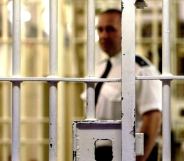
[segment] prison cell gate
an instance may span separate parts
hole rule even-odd
[[[130,132],[134,126],[135,118],[131,108],[135,108],[135,95],[134,91],[135,87],[135,73],[132,67],[134,66],[134,60],[135,46],[133,45],[135,41],[135,10],[134,1],[126,0],[122,1],[123,17],[123,22],[122,26],[123,30],[123,41],[125,54],[123,55],[122,64],[126,64],[127,69],[132,73],[122,73],[122,78],[112,79],[102,79],[94,78],[94,31],[95,27],[94,22],[95,5],[94,0],[88,0],[88,78],[62,78],[57,76],[57,30],[57,0],[50,0],[50,57],[49,62],[50,75],[46,77],[24,77],[20,75],[20,28],[21,24],[20,17],[20,0],[13,0],[13,40],[12,77],[1,77],[0,81],[12,82],[12,161],[20,161],[20,115],[21,83],[28,81],[34,82],[35,81],[45,81],[49,83],[49,110],[50,119],[49,124],[49,161],[57,161],[57,111],[57,96],[58,88],[57,86],[58,82],[81,82],[87,84],[87,100],[88,104],[87,113],[87,120],[95,120],[94,99],[94,84],[99,81],[110,82],[120,82],[127,85],[122,87],[122,106],[127,108],[122,108],[123,116],[121,124],[122,126],[122,138],[128,138],[122,142],[122,152],[121,150],[122,160],[135,160],[135,153],[134,149],[135,137]],[[169,22],[170,14],[170,0],[163,0],[163,26],[162,30],[163,36],[162,40],[163,46],[163,65],[162,63],[163,70],[162,75],[149,77],[139,76],[136,77],[137,80],[151,80],[156,79],[162,81],[163,93],[163,161],[169,161],[171,160],[170,125],[170,84],[172,80],[184,80],[183,76],[172,75],[170,71],[170,26]],[[125,122],[129,122],[130,124],[125,124]]]

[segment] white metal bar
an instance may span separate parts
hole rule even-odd
[[[2,77],[1,76],[0,81],[9,81],[13,82],[22,81],[31,81],[35,82],[40,81],[44,81],[51,82],[49,81],[60,82],[76,82],[80,83],[85,82],[83,83],[104,82],[121,82],[121,78],[97,78],[93,77],[85,78],[76,78],[52,77]],[[184,76],[180,75],[181,76],[173,75],[159,75],[157,76],[136,76],[135,79],[138,80],[184,80]]]
[[[135,12],[134,1],[132,0],[122,0],[123,5],[122,20],[122,47],[123,51],[122,56],[122,161],[135,161],[135,155],[136,157],[135,150]]]
[[[171,74],[169,75],[163,74],[165,75],[151,76],[136,76],[136,80],[183,80],[184,78],[184,76],[180,75],[182,76],[172,75]]]
[[[163,52],[162,57],[162,68],[163,74],[170,74],[171,69],[170,58],[170,0],[163,0],[163,5],[162,3],[163,9],[163,18],[162,22],[163,20],[162,31],[162,41],[163,49],[162,47]]]
[[[88,17],[87,22],[87,51],[88,55],[87,55],[88,71],[88,75],[90,76],[94,76],[94,67],[95,61],[94,57],[95,49],[95,1],[93,0],[88,0],[88,4],[87,17]]]
[[[20,161],[20,82],[13,82],[12,86],[12,161]],[[20,71],[20,34],[21,28],[20,30],[21,25],[20,12],[20,0],[14,0],[13,3],[13,41],[12,68],[12,72],[13,76],[18,75],[19,75]]]
[[[21,25],[20,10],[21,10],[20,5],[20,0],[14,0],[13,3],[13,55],[12,53],[13,58],[13,62],[12,67],[13,75],[19,75],[20,69],[20,38],[21,28],[20,30]]]
[[[95,82],[121,82],[121,78],[99,78],[93,77],[79,78],[69,77],[71,78],[61,77],[18,77],[20,76],[16,77],[16,76],[14,77],[0,77],[0,81],[9,81],[13,82],[22,81],[31,81],[35,82],[38,81],[44,81],[51,82],[49,81],[62,82],[75,82],[82,83],[82,82],[86,83]],[[184,80],[184,76],[180,75],[181,76],[173,75],[169,75],[163,74],[165,75],[151,76],[136,76],[135,79],[138,80]]]
[[[58,31],[58,17],[57,12],[58,14],[58,10],[57,6],[58,2],[57,0],[50,0],[50,34],[49,32],[50,38],[50,46],[49,50],[50,48],[50,53],[49,57],[50,62],[49,67],[50,71],[50,75],[57,75],[58,67],[58,61],[57,57],[58,51],[58,37],[57,39]]]
[[[90,83],[97,82],[120,82],[121,80],[121,78],[107,78],[109,79],[101,78],[93,77],[79,78],[75,78],[69,77],[71,78],[63,77],[0,77],[0,81],[13,81],[11,82],[18,81],[47,81],[47,82],[51,81],[60,82],[58,81],[67,82],[81,82],[88,83],[92,82]]]
[[[20,161],[20,82],[16,83],[17,82],[13,83],[12,96],[12,161]]]
[[[171,114],[170,107],[170,98],[171,100],[170,91],[170,81],[163,81],[162,90],[162,96],[163,112],[162,114],[163,118],[163,126],[162,131],[163,135],[162,133],[163,139],[163,154],[162,152],[163,161],[171,161],[171,122],[170,124],[171,119],[170,114]]]
[[[49,124],[49,161],[57,161],[57,84],[55,83],[50,83],[49,92],[49,119],[50,117]]]
[[[94,59],[95,51],[95,0],[88,0],[88,5],[87,18],[88,16],[87,23],[87,55],[88,73],[89,77],[93,77],[94,75],[94,71],[95,57]],[[95,119],[95,84],[93,83],[88,83],[87,86],[87,114],[86,112],[87,119]]]
[[[163,81],[162,86],[162,93],[163,119],[163,126],[162,130],[163,140],[163,151],[162,156],[163,161],[171,161],[171,134],[170,115],[170,82],[169,80],[167,81]],[[162,57],[162,67],[163,75],[167,75],[170,74],[171,69],[170,58],[170,0],[163,0],[163,5],[162,3],[163,10],[162,37],[162,41],[163,49],[162,47],[163,52]]]
[[[52,82],[54,81],[50,82],[49,91],[49,161],[57,161],[57,107],[58,103],[57,94],[57,82]],[[49,1],[50,7],[50,34],[49,32],[50,38],[50,60],[49,67],[51,76],[57,75],[58,69],[58,61],[57,57],[58,51],[58,37],[57,39],[58,31],[58,7],[58,1],[56,0],[51,0]]]

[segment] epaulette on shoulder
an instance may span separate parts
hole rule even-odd
[[[149,64],[145,59],[140,56],[136,55],[135,60],[138,65],[142,67],[145,66],[149,66]]]

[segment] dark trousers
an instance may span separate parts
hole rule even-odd
[[[159,146],[157,143],[152,150],[152,151],[148,159],[146,160],[149,161],[157,161],[158,157],[158,150]]]

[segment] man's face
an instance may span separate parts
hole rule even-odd
[[[111,57],[117,54],[121,51],[121,18],[119,14],[115,13],[108,13],[100,15],[98,20],[97,29],[99,37],[99,43],[102,50],[110,57]]]

